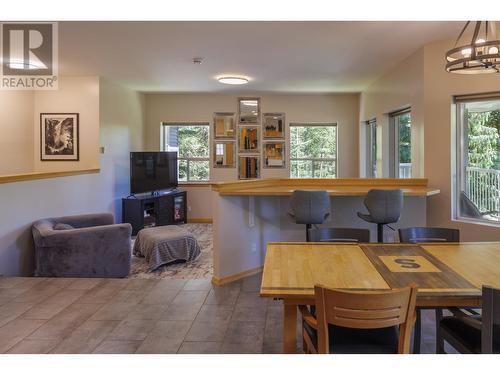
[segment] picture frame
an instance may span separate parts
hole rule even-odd
[[[214,157],[213,168],[235,168],[237,155],[236,152],[236,143],[233,141],[214,141]]]
[[[260,121],[261,111],[260,98],[256,97],[242,97],[238,99],[238,123],[241,125],[259,125]]]
[[[237,131],[236,130],[236,114],[233,112],[216,112],[213,117],[214,125],[213,123],[214,129],[214,139],[235,139]]]
[[[247,152],[258,153],[260,149],[260,131],[259,127],[255,126],[239,126],[238,131],[238,152]]]
[[[79,161],[79,113],[40,113],[40,161]]]
[[[260,178],[260,157],[255,155],[240,155],[238,158],[238,179],[241,180],[256,179]]]
[[[263,113],[263,139],[285,139],[285,128],[286,130],[285,113]]]
[[[279,142],[267,142],[263,143],[263,168],[285,168],[285,144],[284,140]]]

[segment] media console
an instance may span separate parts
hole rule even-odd
[[[136,235],[141,229],[151,227],[187,223],[187,191],[177,189],[168,192],[164,192],[157,195],[141,195],[128,197],[122,199],[122,222],[132,224],[132,235]]]

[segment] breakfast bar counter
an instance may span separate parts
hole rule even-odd
[[[305,240],[305,225],[295,224],[288,214],[290,208],[289,199],[294,190],[326,190],[330,196],[331,216],[322,226],[327,227],[349,227],[370,229],[371,241],[375,241],[376,233],[375,225],[366,222],[357,217],[357,212],[367,212],[362,201],[370,189],[402,189],[404,197],[404,205],[401,217],[398,223],[391,225],[394,229],[413,226],[426,226],[426,206],[428,197],[440,193],[439,189],[429,187],[426,179],[294,179],[273,178],[269,179],[249,180],[233,182],[212,183],[213,246],[214,252],[214,284],[222,284],[261,271],[263,266],[268,242],[300,242]],[[395,241],[396,232],[387,229],[386,234],[386,241]]]

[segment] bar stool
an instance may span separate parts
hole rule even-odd
[[[372,189],[367,193],[364,201],[364,205],[370,213],[366,214],[358,212],[358,216],[365,221],[377,224],[377,242],[383,242],[384,225],[395,223],[400,219],[403,203],[403,195],[402,190],[398,189],[394,190]]]
[[[312,224],[322,224],[327,219],[330,214],[330,197],[326,191],[316,191],[294,190],[290,199],[290,205],[291,209],[288,213],[297,224],[306,224],[306,241],[309,241],[309,232],[308,230],[312,228]]]

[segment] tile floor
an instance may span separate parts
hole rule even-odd
[[[213,287],[209,280],[201,279],[191,280],[169,279],[162,280],[142,279],[74,279],[52,278],[12,278],[0,277],[0,353],[237,353],[282,353],[282,305],[280,301],[261,298],[259,294],[261,275],[256,275],[221,287]],[[434,353],[434,324],[432,311],[424,311],[422,353]],[[301,350],[301,340],[298,336],[297,345]]]

